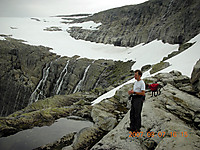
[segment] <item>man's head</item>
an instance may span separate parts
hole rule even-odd
[[[142,72],[140,70],[136,70],[134,76],[137,81],[139,81],[142,75]]]

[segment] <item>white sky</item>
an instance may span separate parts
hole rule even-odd
[[[95,13],[100,11],[122,6],[127,5],[142,3],[149,0],[0,0],[0,17],[36,17],[49,16],[63,14],[87,13]]]

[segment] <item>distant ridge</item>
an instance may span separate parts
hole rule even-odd
[[[176,44],[182,44],[186,42],[200,33],[200,0],[164,0],[150,0],[142,4],[125,6],[104,11],[95,14],[86,18],[82,18],[74,20],[74,23],[79,22],[84,22],[88,21],[101,22],[102,24],[97,31],[91,31],[78,28],[71,28],[70,35],[76,39],[81,39],[98,43],[113,44],[116,46],[127,46],[132,47],[141,43],[147,43],[157,39],[161,40],[165,43]]]
[[[92,14],[73,14],[71,15],[63,15],[51,16],[54,17],[75,17],[88,16]]]

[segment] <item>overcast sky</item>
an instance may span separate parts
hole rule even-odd
[[[37,17],[48,16],[64,14],[86,13],[95,13],[104,10],[117,7],[128,5],[141,3],[146,1],[148,0],[0,0],[0,17]]]

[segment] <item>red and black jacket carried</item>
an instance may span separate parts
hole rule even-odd
[[[152,89],[150,90],[154,92],[157,91],[159,84],[155,83],[151,84],[150,83],[149,88]]]

